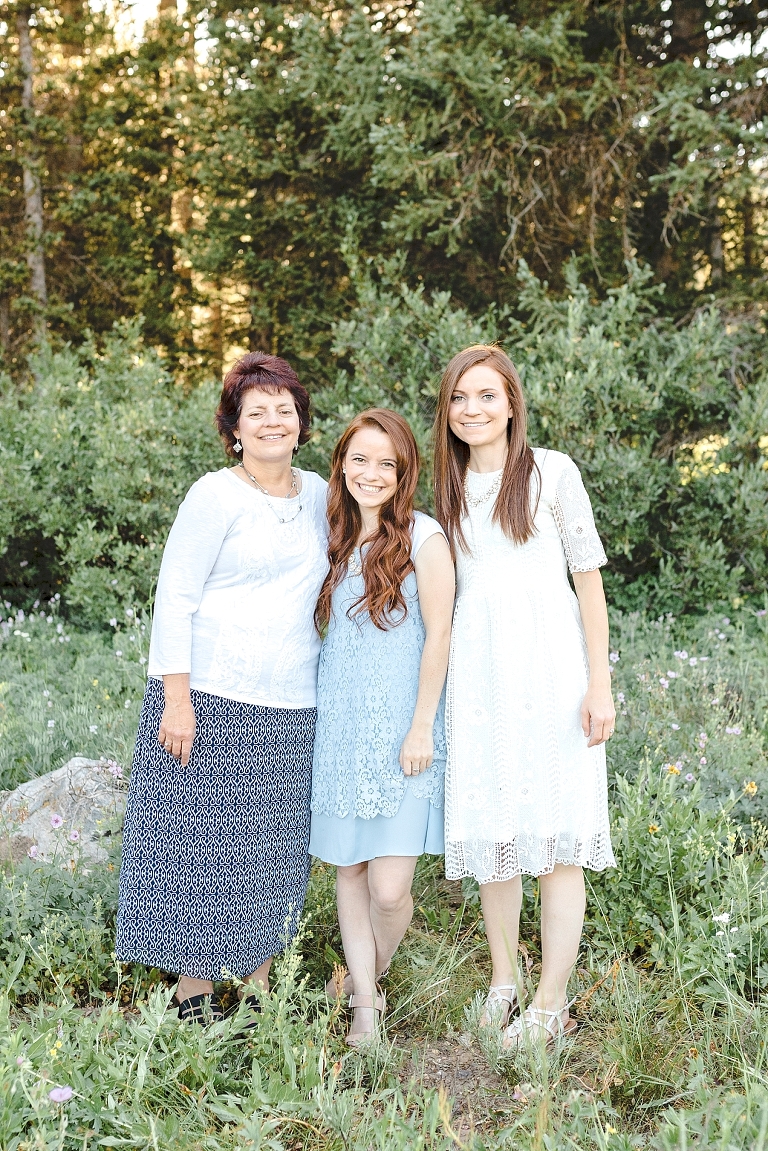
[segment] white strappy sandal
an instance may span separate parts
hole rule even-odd
[[[515,985],[493,985],[489,987],[484,1007],[482,1026],[504,1029],[517,1002],[517,990]]]
[[[558,1011],[551,1011],[532,1006],[528,1007],[519,1018],[506,1028],[503,1046],[506,1050],[518,1050],[531,1042],[540,1042],[543,1037],[547,1047],[575,1033],[578,1026],[576,1020],[569,1018],[567,1023],[563,1023],[563,1014],[568,1011],[575,1001],[571,1001]]]

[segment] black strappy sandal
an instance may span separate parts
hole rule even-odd
[[[189,1023],[198,1023],[204,1026],[219,1022],[225,1017],[219,1000],[215,995],[200,994],[188,998],[178,1003],[178,1017],[180,1022]]]
[[[241,1003],[245,1003],[251,1013],[257,1015],[262,1013],[262,1006],[260,1000],[256,994],[251,993],[243,996],[242,1000],[238,1000],[235,1005],[228,1010],[227,1015],[227,1019],[236,1015],[240,1007]],[[234,1037],[237,1038],[247,1038],[248,1032],[259,1026],[257,1019],[250,1019],[239,1027]]]

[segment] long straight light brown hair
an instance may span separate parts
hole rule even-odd
[[[513,414],[507,425],[508,449],[499,490],[492,516],[508,537],[518,544],[525,543],[534,533],[534,518],[542,481],[532,451],[527,442],[527,411],[521,384],[516,368],[504,351],[495,345],[473,345],[458,353],[448,364],[440,381],[434,429],[435,461],[434,475],[436,516],[446,532],[455,559],[457,545],[466,553],[468,546],[460,523],[467,510],[464,482],[469,459],[469,446],[455,435],[448,424],[451,399],[466,371],[479,364],[492,368],[502,377]],[[531,507],[531,475],[536,468],[538,489],[534,508]]]
[[[382,631],[400,622],[408,607],[402,591],[403,581],[413,568],[411,530],[414,517],[413,501],[418,479],[420,463],[418,448],[410,427],[403,417],[388,409],[376,408],[363,411],[353,419],[333,449],[328,496],[329,539],[328,544],[329,571],[323,584],[315,611],[315,623],[321,635],[330,621],[333,592],[344,578],[362,526],[359,506],[347,487],[342,469],[353,436],[364,428],[373,428],[389,436],[395,453],[397,485],[392,497],[380,509],[378,530],[370,539],[362,555],[362,570],[365,588],[363,595],[351,605],[347,614],[351,616],[366,611],[372,623]]]

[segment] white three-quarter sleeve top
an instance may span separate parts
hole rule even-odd
[[[292,499],[269,497],[242,481],[229,467],[204,475],[191,487],[180,507],[166,544],[157,585],[148,668],[149,676],[189,672],[192,689],[247,703],[284,708],[315,707],[320,640],[314,625],[314,609],[327,569],[326,481],[313,472],[300,471],[301,493]]]

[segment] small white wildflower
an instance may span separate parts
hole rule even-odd
[[[114,617],[109,620],[109,625],[113,628],[117,626],[117,619]]]
[[[98,729],[98,725],[90,725],[89,727],[89,731],[93,734],[97,733]]]
[[[712,917],[712,921],[716,923],[720,923],[727,924],[730,922],[731,916],[729,912],[724,912],[720,914]]]
[[[610,661],[614,663],[618,662],[620,658],[619,652],[611,652],[609,656]]]
[[[48,729],[53,729],[55,726],[55,720],[50,719],[52,720],[48,720],[47,725]]]
[[[115,656],[119,658],[120,657],[122,657],[123,653],[121,650],[116,650],[115,652]]]

